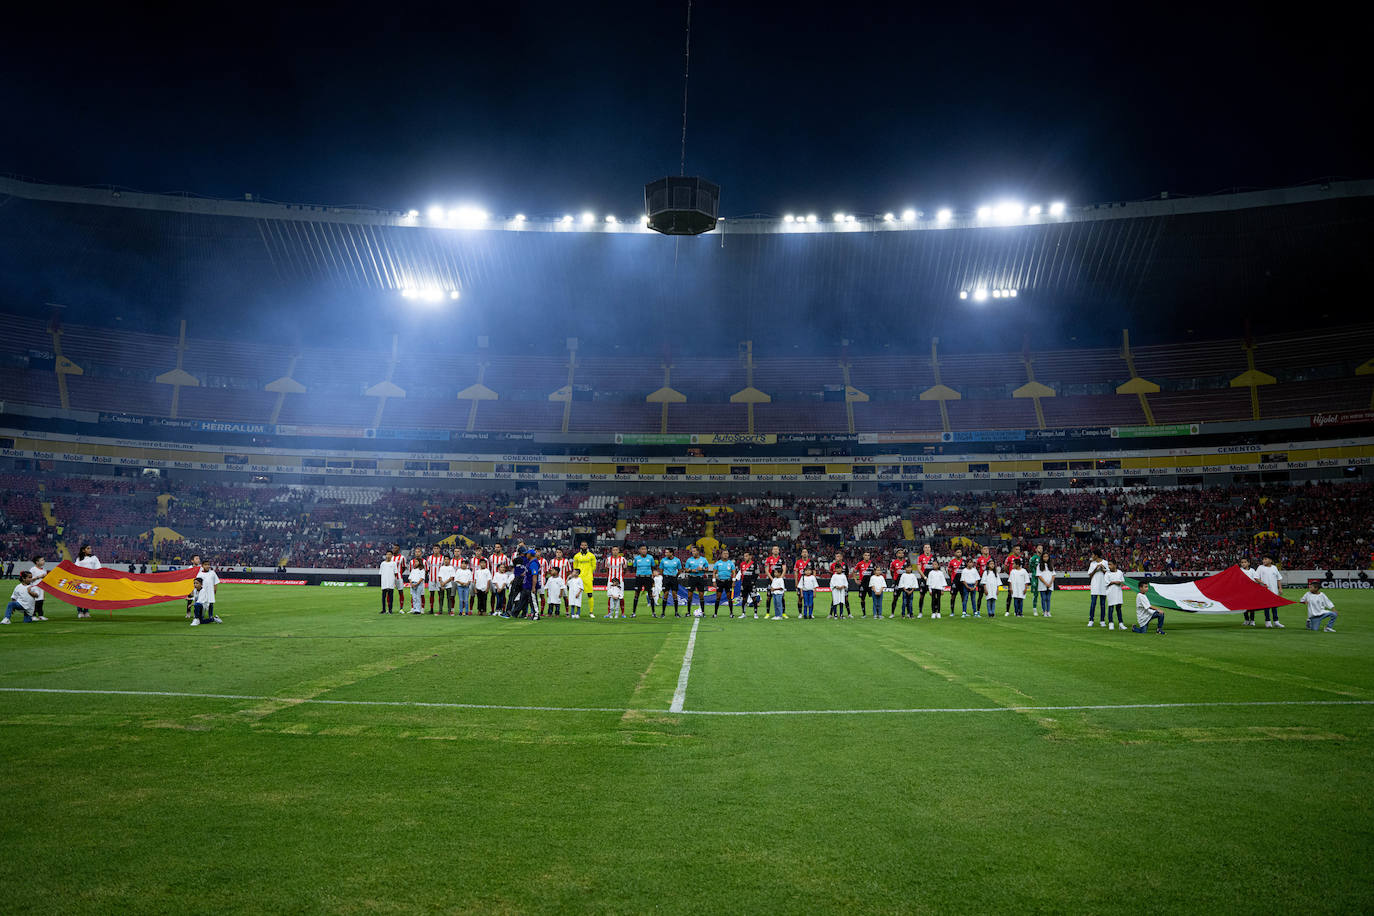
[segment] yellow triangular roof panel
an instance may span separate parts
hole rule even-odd
[[[273,381],[264,386],[264,390],[275,393],[296,394],[300,394],[305,393],[306,387],[292,378],[284,376]]]
[[[1043,398],[1054,397],[1056,393],[1053,388],[1038,381],[1030,381],[1013,391],[1013,398]]]
[[[61,356],[56,363],[56,372],[68,375],[84,375],[84,370],[65,356]]]
[[[1374,359],[1370,359],[1355,369],[1355,375],[1369,375],[1374,374]]]
[[[651,393],[646,397],[646,401],[653,403],[683,403],[687,400],[686,396],[674,389],[668,386],[664,386]]]
[[[157,376],[155,381],[159,383],[177,386],[186,386],[188,387],[199,386],[199,382],[197,378],[183,369],[177,368]]]
[[[1253,368],[1247,370],[1231,380],[1230,387],[1255,387],[1275,384],[1277,379],[1273,376]]]
[[[730,403],[767,403],[771,402],[771,397],[757,388],[751,386],[743,389],[730,396]]]
[[[371,397],[401,398],[405,397],[405,391],[393,382],[385,380],[376,384],[365,390],[364,395]]]
[[[548,395],[548,401],[566,402],[571,400],[571,386],[565,385]]]
[[[1157,393],[1161,390],[1159,385],[1142,377],[1136,376],[1116,388],[1116,393],[1126,395],[1133,395]]]
[[[936,401],[961,400],[961,394],[957,391],[943,384],[939,384],[931,387],[920,394],[920,400],[925,401]]]
[[[845,391],[845,400],[848,402],[868,402],[870,399],[869,395],[851,386],[846,386]]]
[[[458,400],[475,400],[479,401],[490,400],[498,400],[498,394],[483,384],[475,384],[464,389],[457,394]]]

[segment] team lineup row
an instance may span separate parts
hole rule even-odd
[[[764,605],[765,617],[785,618],[785,596],[790,576],[801,620],[814,618],[816,592],[829,589],[829,618],[852,618],[851,594],[857,597],[861,616],[883,617],[884,595],[892,593],[891,617],[922,617],[929,595],[932,620],[941,618],[944,593],[950,592],[950,613],[994,616],[1000,589],[1009,592],[1003,616],[1023,616],[1027,597],[1034,614],[1050,617],[1057,572],[1042,545],[1025,554],[1017,546],[999,563],[987,547],[968,560],[958,548],[948,557],[936,557],[928,543],[913,560],[900,547],[886,563],[866,551],[851,564],[840,550],[829,563],[814,560],[805,549],[790,564],[776,546],[759,561],[746,549],[736,561],[724,547],[709,559],[693,544],[683,559],[672,546],[656,557],[645,544],[628,557],[616,545],[605,558],[597,558],[585,541],[571,558],[560,548],[545,552],[518,541],[508,556],[500,543],[488,554],[436,547],[427,558],[417,547],[408,558],[395,544],[379,565],[382,588],[382,615],[404,610],[404,593],[410,591],[412,614],[430,614],[486,614],[536,618],[548,614],[580,618],[584,602],[594,617],[593,576],[604,573],[608,618],[625,617],[627,597],[632,597],[628,615],[635,618],[642,596],[655,618],[672,604],[674,616],[690,615],[707,613],[707,593],[715,593],[709,611],[716,617],[723,603],[732,619],[738,602],[740,618]],[[1125,628],[1121,611],[1126,574],[1094,552],[1089,570],[1091,596],[1090,623],[1101,605],[1102,625]]]

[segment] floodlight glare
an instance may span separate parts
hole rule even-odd
[[[902,214],[902,220],[908,222],[914,221],[916,218],[916,211],[913,209],[905,209]]]
[[[852,214],[848,214],[845,218],[846,223],[852,223],[856,222],[856,216]]]
[[[996,214],[998,218],[1004,221],[1012,221],[1020,218],[1023,211],[1023,207],[1020,203],[1008,201],[999,204],[996,210]]]
[[[989,220],[993,214],[993,209],[989,206],[982,206],[977,209],[976,214],[979,220]]]
[[[514,218],[516,222],[525,222],[526,218],[525,214],[521,213],[517,213]]]
[[[1008,291],[1009,295],[1014,298],[1018,296],[1018,289],[1013,288]]]
[[[966,290],[961,290],[959,293],[959,297],[961,300],[965,300],[968,298],[968,294]]]
[[[608,224],[617,224],[617,219],[614,215],[608,214],[605,217],[605,222]]]
[[[994,299],[1001,298],[1002,292],[1000,289],[992,289],[992,296]]]
[[[893,212],[888,212],[884,214],[883,219],[884,222],[892,222],[895,220],[895,216]]]
[[[937,213],[937,221],[942,223],[947,222],[952,219],[952,210],[946,208],[942,208]]]
[[[787,223],[791,223],[795,221],[795,217],[794,214],[789,213],[784,215],[783,220]]]
[[[835,222],[840,223],[845,222],[845,214],[837,212],[833,216]]]
[[[401,291],[401,295],[405,298],[409,299],[415,297],[416,291],[410,288],[403,288]]]
[[[817,222],[818,218],[816,214],[812,213],[807,215],[806,220],[807,223],[813,224]]]
[[[1055,202],[1050,205],[1049,211],[1050,215],[1057,216],[1063,215],[1065,211],[1065,204],[1062,202]]]
[[[985,301],[988,295],[986,288],[979,288],[974,291],[974,297],[975,301]]]
[[[1028,213],[1032,217],[1036,217],[1040,215],[1042,211],[1041,205],[1032,205],[1029,209]]]
[[[427,218],[433,222],[442,222],[445,217],[445,212],[443,208],[437,205],[427,208]]]
[[[569,224],[573,222],[573,216],[570,214],[565,214],[560,221],[564,224]]]
[[[581,215],[581,220],[584,225],[590,225],[595,221],[595,217],[593,213],[588,210]]]
[[[460,298],[460,292],[457,290],[452,290],[449,294],[450,300],[456,300]]]

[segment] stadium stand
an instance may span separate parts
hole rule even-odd
[[[1013,544],[1044,543],[1065,571],[1084,567],[1089,549],[1102,548],[1134,569],[1188,571],[1226,566],[1239,557],[1271,555],[1288,568],[1362,568],[1374,543],[1374,485],[1359,482],[1213,488],[1148,488],[1031,492],[844,495],[796,498],[711,494],[456,493],[452,491],[343,486],[184,485],[150,480],[13,472],[0,475],[0,537],[7,560],[44,552],[51,556],[89,540],[106,563],[183,562],[196,551],[227,565],[368,568],[391,542],[413,547],[452,538],[485,544],[522,538],[533,544],[570,545],[583,538],[596,542],[685,546],[709,533],[731,547],[761,550],[780,543],[789,554],[805,546],[814,553],[870,546],[884,552],[914,543],[902,539],[905,522],[918,536],[946,550],[955,536],[993,547],[999,557]],[[168,540],[153,545],[153,527],[160,527]]]

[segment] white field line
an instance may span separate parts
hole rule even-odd
[[[992,707],[783,710],[744,710],[738,711],[673,709],[668,711],[609,707],[574,707],[432,702],[422,701],[345,700],[163,691],[8,687],[0,687],[0,693],[151,697],[264,701],[294,704],[349,706],[398,707],[586,713],[591,712],[617,713],[638,712],[661,714],[665,712],[704,716],[799,716],[904,715],[938,713],[947,714],[977,713],[1095,711],[1154,709],[1363,706],[1374,706],[1374,700],[1255,701],[1136,704],[1115,704]],[[679,691],[685,695],[685,676],[680,679]],[[688,660],[692,652],[689,643]]]
[[[670,707],[669,713],[682,713],[685,702],[686,692],[697,633],[701,618],[696,618],[693,623],[680,672],[678,681]]]

